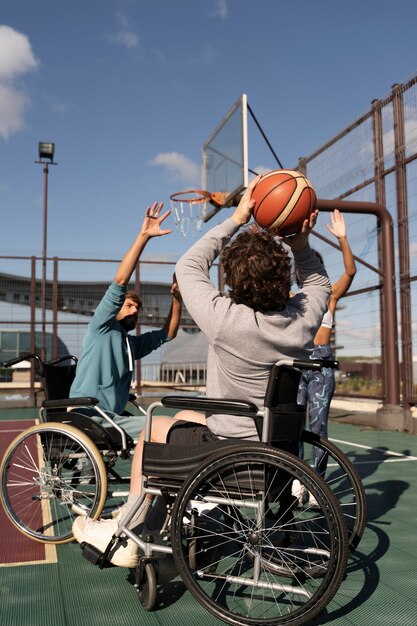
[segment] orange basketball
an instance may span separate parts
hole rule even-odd
[[[292,235],[300,231],[303,223],[315,208],[316,202],[316,195],[313,187],[308,179],[298,171],[288,170],[274,170],[262,176],[252,193],[252,197],[255,201],[253,216],[258,225],[267,229],[275,228],[280,236]]]

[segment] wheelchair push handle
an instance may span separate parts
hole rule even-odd
[[[293,366],[302,369],[315,370],[319,370],[324,367],[326,367],[334,369],[338,369],[339,365],[338,361],[331,359],[316,359],[312,360],[304,361],[293,360]]]
[[[56,365],[67,360],[70,360],[77,364],[78,360],[75,356],[69,354],[54,359],[46,362],[45,364],[48,365]]]
[[[36,354],[30,353],[23,353],[19,355],[19,356],[9,360],[2,362],[1,365],[2,367],[7,368],[26,360],[35,359],[40,365],[40,359]]]

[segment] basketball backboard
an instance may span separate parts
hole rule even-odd
[[[248,107],[246,94],[242,94],[225,116],[204,144],[202,150],[202,189],[189,189],[171,194],[170,198],[173,215],[176,225],[182,235],[186,237],[189,231],[194,235],[201,229],[203,222],[208,222],[222,207],[230,207],[238,204],[241,194],[248,185],[248,128],[247,119]]]
[[[248,143],[247,120],[247,94],[242,94],[225,116],[204,144],[202,150],[202,189],[209,191],[220,206],[232,206],[235,200],[248,185]],[[207,215],[204,221],[210,220],[211,215]]]

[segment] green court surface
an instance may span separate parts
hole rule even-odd
[[[415,626],[417,622],[417,595],[414,588],[417,575],[416,489],[417,485],[417,437],[405,433],[377,431],[371,428],[342,423],[336,420],[331,422],[330,437],[353,461],[364,481],[368,505],[368,523],[361,542],[349,561],[346,578],[326,610],[314,624],[333,624],[339,626]],[[205,611],[192,597],[177,574],[170,556],[164,557],[160,567],[159,610],[145,612],[141,607],[127,569],[113,567],[100,570],[82,558],[78,543],[56,546],[56,558],[36,564],[6,565],[3,558],[6,549],[8,521],[2,518],[0,557],[0,618],[1,626],[108,626],[133,624],[150,625],[214,626],[221,623]],[[29,411],[0,411],[0,419],[20,420],[35,416]]]

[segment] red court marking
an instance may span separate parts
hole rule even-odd
[[[24,535],[20,532],[12,525],[4,511],[2,506],[0,506],[0,526],[1,530],[0,551],[0,566],[30,564],[48,562],[54,560],[53,555],[56,551],[54,546],[52,546],[52,555],[50,555],[51,547],[29,538]],[[2,458],[6,449],[11,441],[23,430],[27,429],[35,423],[35,420],[20,420],[18,421],[4,421],[0,422],[0,458]]]

